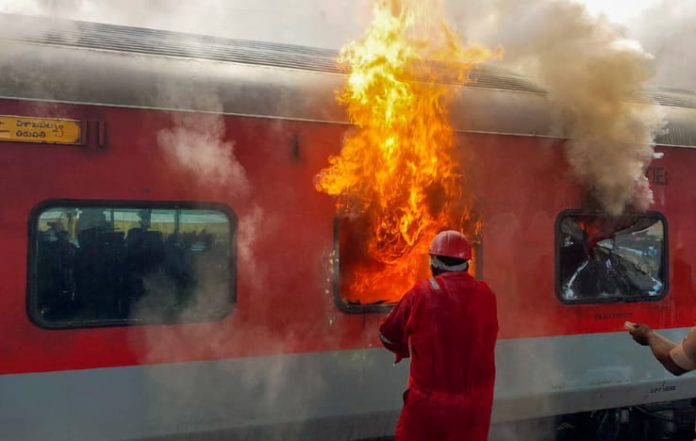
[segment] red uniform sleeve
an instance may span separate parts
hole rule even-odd
[[[489,320],[489,328],[494,335],[495,335],[496,339],[499,331],[499,325],[497,317],[497,302],[495,293],[491,289],[487,283],[481,282],[490,296],[491,301],[490,302],[488,314]]]
[[[407,325],[412,312],[414,290],[412,289],[404,295],[400,302],[396,305],[384,320],[380,327],[380,340],[387,349],[395,353],[395,364],[403,359],[411,356],[409,350]]]

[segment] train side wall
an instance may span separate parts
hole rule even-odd
[[[5,246],[0,273],[4,281],[0,289],[0,346],[1,424],[17,439],[35,439],[54,434],[102,439],[127,439],[184,432],[257,430],[261,427],[341,427],[357,437],[388,433],[399,410],[399,394],[406,381],[406,365],[393,368],[374,335],[383,314],[345,314],[335,306],[332,271],[334,210],[332,199],[315,191],[312,180],[331,154],[338,153],[347,126],[288,120],[8,100],[0,102],[0,114],[102,120],[108,132],[105,149],[2,142],[0,156],[4,167],[0,189],[0,242]],[[495,420],[502,421],[693,396],[696,390],[690,378],[669,379],[658,364],[621,331],[624,320],[645,321],[679,339],[694,322],[694,290],[691,262],[696,261],[692,175],[696,151],[685,148],[660,148],[665,156],[653,163],[654,208],[668,221],[670,290],[661,301],[594,305],[564,305],[557,300],[554,285],[554,231],[556,218],[564,209],[580,208],[581,194],[564,161],[562,141],[545,138],[466,133],[458,136],[483,222],[483,274],[498,296],[500,326]],[[209,323],[56,330],[41,329],[28,319],[26,301],[29,216],[36,204],[55,199],[142,201],[206,201],[227,204],[239,219],[236,300],[233,312],[223,320]],[[243,169],[245,178],[219,178],[176,163],[159,144],[160,133],[203,128],[213,120],[223,125],[221,136],[207,143],[234,145],[234,159]]]

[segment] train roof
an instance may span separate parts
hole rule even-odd
[[[0,40],[4,40],[4,53],[0,60],[0,97],[117,106],[201,111],[263,117],[341,123],[347,123],[346,115],[335,101],[335,91],[341,89],[345,76],[335,61],[337,53],[333,50],[285,44],[242,40],[150,29],[0,13]],[[563,137],[558,131],[560,116],[548,100],[542,87],[515,73],[484,65],[472,74],[474,81],[464,84],[455,80],[448,83],[457,92],[451,113],[455,130],[530,136]],[[652,91],[652,96],[664,109],[668,120],[667,132],[656,140],[661,145],[696,147],[696,92],[660,89]]]

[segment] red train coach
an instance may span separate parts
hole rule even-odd
[[[5,52],[0,79],[0,158],[4,164],[0,189],[0,242],[3,246],[0,297],[0,426],[5,440],[106,440],[153,439],[188,435],[253,439],[366,439],[390,434],[400,407],[400,393],[406,385],[407,365],[391,366],[391,356],[379,347],[375,329],[389,305],[348,302],[341,290],[341,251],[347,244],[330,198],[314,190],[314,176],[339,149],[348,123],[333,98],[344,77],[335,70],[333,51],[112,26],[3,16],[2,22],[18,31],[3,35]],[[460,146],[466,150],[483,226],[476,267],[498,294],[500,330],[494,423],[502,423],[663,402],[663,410],[696,394],[696,382],[691,376],[671,377],[623,332],[625,320],[647,321],[677,340],[694,323],[696,301],[691,262],[696,261],[692,168],[696,165],[696,97],[670,91],[655,95],[667,114],[669,132],[658,139],[660,157],[647,172],[656,196],[652,211],[606,226],[601,214],[582,210],[582,191],[569,176],[561,139],[553,134],[555,115],[542,89],[515,75],[482,70],[475,85],[451,85],[458,95],[452,114]],[[594,260],[587,260],[589,225],[602,225]]]

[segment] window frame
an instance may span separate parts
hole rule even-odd
[[[227,205],[220,202],[196,201],[134,200],[82,199],[50,199],[39,202],[31,209],[28,218],[28,224],[26,302],[26,312],[30,321],[41,329],[52,330],[102,328],[154,325],[176,325],[219,322],[232,314],[236,306],[237,298],[237,243],[238,223],[236,213]],[[45,320],[39,312],[38,286],[38,258],[39,216],[51,208],[71,208],[137,209],[190,210],[208,210],[221,212],[227,217],[229,228],[229,259],[228,263],[230,292],[229,291],[230,306],[217,316],[205,320],[191,321],[157,321],[124,319],[74,320],[62,322],[54,322]]]
[[[340,280],[340,224],[341,220],[340,216],[335,216],[333,224],[333,242],[332,275],[331,279],[333,302],[341,312],[349,314],[378,313],[388,313],[399,303],[365,304],[350,304],[344,301],[341,295],[340,289],[341,285]],[[482,279],[484,262],[483,255],[483,238],[472,243],[476,260],[476,271],[474,275],[477,279]]]
[[[662,222],[663,226],[663,252],[661,258],[662,267],[664,276],[662,293],[657,296],[649,296],[643,295],[632,297],[621,297],[604,299],[576,300],[568,300],[563,296],[562,290],[560,252],[562,239],[562,235],[560,229],[562,221],[567,217],[572,216],[609,216],[604,212],[595,210],[567,209],[559,213],[554,224],[554,286],[556,296],[560,303],[571,306],[574,305],[595,305],[625,303],[633,303],[654,302],[663,300],[669,293],[670,285],[669,281],[670,277],[669,264],[669,229],[667,220],[663,213],[656,211],[648,211],[636,214],[639,216],[653,218]]]

